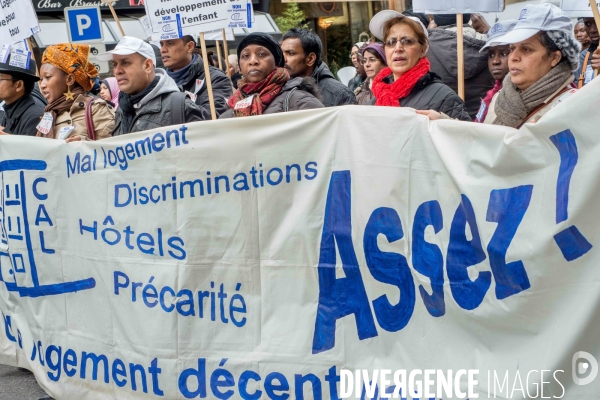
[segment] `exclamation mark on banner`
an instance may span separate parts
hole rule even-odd
[[[578,161],[578,155],[577,146],[575,138],[570,130],[566,130],[549,137],[559,152],[561,160],[557,182],[556,197],[556,223],[558,224],[568,219],[568,206],[570,183],[573,172]],[[572,225],[553,236],[564,257],[569,263],[585,254],[593,247],[576,227]]]

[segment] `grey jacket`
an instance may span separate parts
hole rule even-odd
[[[300,77],[291,79],[283,86],[282,90],[279,94],[266,108],[262,114],[269,114],[285,112],[285,107],[286,99],[289,95],[289,106],[287,111],[291,111],[320,108],[323,108],[323,104],[318,100],[319,93],[317,88],[313,79],[307,77],[301,78]],[[218,118],[222,119],[234,117],[234,110],[230,108]]]
[[[357,104],[356,98],[352,90],[337,80],[324,62],[321,62],[315,69],[311,76],[316,82],[322,97],[322,102],[325,107],[329,107],[350,104]]]
[[[209,68],[217,118],[222,113],[227,110],[227,101],[233,93],[232,83],[228,76],[222,71],[211,66]],[[205,79],[205,72],[202,58],[198,55],[190,68],[189,76],[182,85],[183,91],[188,91],[193,93],[196,85],[196,80],[203,81],[202,85],[196,96],[195,104],[203,107],[207,110],[210,110],[209,96]]]
[[[115,127],[113,131],[113,136],[153,129],[171,125],[174,123],[172,112],[172,107],[173,93],[180,93],[179,89],[173,79],[169,77],[164,69],[156,68],[156,74],[160,79],[156,87],[138,103],[134,105],[137,111],[133,121],[132,130],[126,131],[127,128],[122,124],[123,114],[123,110],[120,106],[116,112],[116,116]],[[210,111],[202,107],[197,105],[191,99],[185,98],[185,123],[210,119]]]
[[[493,86],[495,82],[488,68],[488,51],[479,52],[486,42],[477,38],[464,35],[465,97],[465,104],[470,117],[474,119],[479,109],[482,99]],[[430,46],[427,56],[431,64],[431,71],[440,76],[443,83],[458,93],[458,85],[457,81],[458,71],[457,48],[457,34],[451,30],[442,28],[428,29]]]

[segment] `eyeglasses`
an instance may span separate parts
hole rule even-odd
[[[362,56],[362,53],[358,51],[359,52],[353,52],[349,54],[349,58],[352,59],[354,55],[355,56],[358,56],[356,57]]]
[[[364,65],[368,63],[375,63],[380,60],[376,59],[378,58],[372,57],[368,57],[370,58],[363,58],[360,62],[360,64]]]
[[[418,44],[418,40],[410,37],[396,38],[392,37],[392,38],[387,39],[384,44],[386,48],[394,48],[396,47],[398,42],[400,42],[402,48],[409,48],[414,46]]]

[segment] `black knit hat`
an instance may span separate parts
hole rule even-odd
[[[440,27],[452,25],[455,25],[457,22],[456,14],[435,14],[433,17],[436,24]],[[463,14],[463,23],[466,24],[470,21],[471,15],[472,14]]]
[[[0,63],[0,73],[8,74],[20,80],[36,81],[34,82],[41,80],[36,74],[36,69],[35,60],[31,59],[29,63],[29,68],[25,69],[11,65],[10,64],[10,54],[5,63]]]
[[[240,55],[242,50],[246,47],[253,44],[262,46],[268,49],[275,58],[275,62],[278,67],[284,67],[285,62],[283,53],[279,44],[273,37],[268,34],[264,33],[252,33],[243,39],[242,39],[237,49],[237,55],[239,61],[241,59]]]

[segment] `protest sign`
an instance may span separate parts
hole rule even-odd
[[[540,398],[593,399],[600,393],[597,360],[600,356],[600,212],[597,206],[600,188],[600,117],[588,110],[599,101],[600,83],[597,79],[550,111],[539,122],[518,129],[448,120],[432,122],[408,108],[348,106],[165,127],[95,142],[70,143],[17,136],[0,136],[1,213],[0,236],[0,362],[32,369],[39,383],[56,399],[257,398],[331,399],[348,392],[355,369],[366,370],[365,398],[378,398],[371,378],[382,392],[394,391],[394,383],[381,384],[374,371],[398,371],[398,388],[404,381],[403,398],[408,395],[418,374],[451,370],[451,388],[435,398],[532,398]]]
[[[505,0],[413,0],[413,9],[417,12],[453,14],[481,12],[500,12],[504,10]]]
[[[592,3],[588,0],[561,0],[560,7],[568,16],[573,18],[590,17],[594,17],[593,11],[591,7]],[[596,2],[597,7],[600,7],[600,1]]]
[[[179,18],[181,24],[181,28],[185,31],[188,27],[192,27],[194,32],[194,36],[201,32],[213,31],[225,28],[233,29],[234,28],[247,27],[251,22],[252,4],[250,0],[199,0],[196,2],[190,2],[187,0],[146,0],[145,5],[147,14],[154,33],[161,34],[161,23],[164,17],[167,17],[174,20]]]
[[[30,0],[4,0],[0,2],[1,6],[0,11],[0,37],[3,44],[11,44],[27,38],[36,33],[40,30],[37,17]]]

